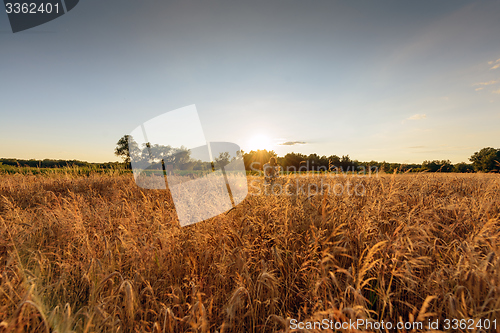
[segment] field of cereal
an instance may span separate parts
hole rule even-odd
[[[450,319],[497,320],[496,327],[483,332],[500,332],[500,176],[492,174],[403,174],[366,177],[341,176],[315,177],[284,176],[280,183],[288,190],[266,195],[258,177],[249,177],[249,195],[240,205],[226,213],[187,227],[179,228],[173,203],[167,191],[141,189],[135,185],[132,175],[92,174],[86,176],[65,174],[38,175],[0,174],[0,332],[289,332],[291,321],[356,320],[423,322],[424,326],[429,321]],[[319,190],[341,185],[347,190],[347,181],[358,186],[358,192],[329,192]],[[296,190],[305,184],[306,192]],[[458,328],[452,332],[472,331]],[[309,184],[318,184],[308,192]]]

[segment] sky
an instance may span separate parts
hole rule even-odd
[[[349,155],[353,160],[419,163],[425,160],[448,159],[455,163],[466,161],[474,152],[486,147],[500,148],[500,1],[348,1],[320,0],[252,1],[82,0],[73,10],[55,20],[25,31],[13,34],[6,14],[0,13],[0,157],[26,159],[74,159],[94,162],[119,161],[113,153],[118,140],[142,124],[169,111],[195,104],[206,141],[224,141],[236,143],[245,151],[253,149],[272,149],[281,156],[290,152],[325,155]]]

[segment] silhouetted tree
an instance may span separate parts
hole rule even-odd
[[[243,151],[243,157],[246,170],[253,170],[251,169],[260,170],[263,166],[264,164],[268,162],[271,157],[277,157],[277,154],[273,150],[269,151],[265,150],[250,151],[249,153],[244,153]]]
[[[117,142],[117,146],[115,149],[115,155],[120,157],[122,158],[124,163],[128,166],[129,168],[131,159],[130,154],[130,148],[135,151],[135,150],[139,151],[139,148],[137,144],[130,135],[125,135]]]
[[[283,166],[285,171],[287,171],[287,167],[295,170],[296,172],[299,168],[301,162],[306,160],[308,156],[298,153],[296,153],[292,152],[285,155],[283,159]]]

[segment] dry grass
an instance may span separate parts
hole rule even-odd
[[[261,332],[288,331],[289,318],[302,320],[371,318],[375,320],[417,320],[455,318],[500,319],[500,177],[496,175],[442,175],[438,174],[390,175],[361,179],[347,178],[365,185],[366,195],[285,195],[275,196],[251,195],[234,210],[206,221],[184,228],[178,227],[173,204],[166,191],[142,190],[135,185],[131,175],[75,177],[68,174],[58,176],[0,175],[0,332],[38,331],[43,332]],[[327,182],[346,182],[346,178],[334,177]],[[319,182],[314,177],[300,182]]]

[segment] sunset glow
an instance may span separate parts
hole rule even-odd
[[[248,150],[261,150],[265,149],[268,150],[272,150],[273,148],[273,144],[270,138],[267,136],[263,134],[259,134],[249,139],[248,144]]]

